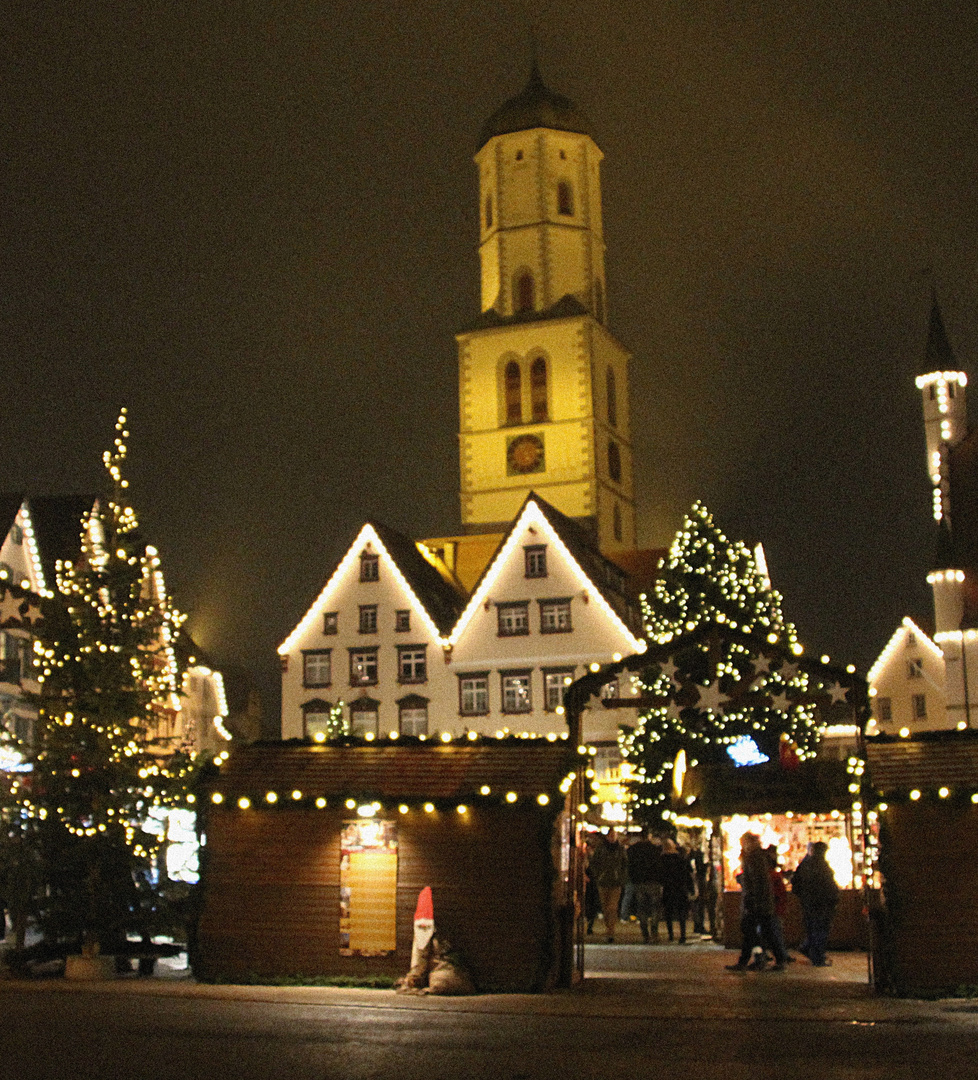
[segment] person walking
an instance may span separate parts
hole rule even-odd
[[[650,833],[644,830],[639,839],[628,848],[627,855],[629,879],[632,885],[635,899],[636,913],[643,939],[646,944],[658,941],[658,928],[662,890],[660,879],[661,848],[652,842]]]
[[[628,878],[628,868],[626,851],[618,840],[616,831],[612,828],[603,838],[597,841],[590,856],[589,869],[598,891],[599,900],[604,920],[608,943],[614,943],[622,889]]]
[[[827,944],[835,909],[838,903],[838,886],[832,871],[826,860],[827,844],[821,840],[809,844],[808,854],[801,860],[792,878],[792,892],[798,896],[801,904],[806,936],[799,950],[808,957],[813,966],[828,966],[831,962],[826,955]]]
[[[787,961],[787,955],[774,929],[775,906],[774,895],[771,883],[769,861],[756,834],[745,832],[741,838],[741,874],[742,906],[741,925],[742,943],[740,956],[735,964],[726,966],[729,971],[744,971],[748,969],[755,946],[769,947],[775,957],[774,971],[784,971]]]
[[[690,897],[694,890],[694,886],[690,861],[686,853],[672,840],[667,838],[663,841],[661,858],[662,900],[667,931],[669,940],[674,941],[673,921],[678,922],[679,944],[686,944],[686,926]]]

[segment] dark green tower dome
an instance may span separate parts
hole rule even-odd
[[[590,125],[571,100],[549,89],[543,82],[535,63],[526,87],[521,93],[509,100],[489,118],[482,129],[480,147],[494,137],[499,135],[541,127],[590,135]]]

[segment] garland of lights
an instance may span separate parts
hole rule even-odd
[[[652,645],[639,681],[646,709],[633,730],[623,729],[620,742],[624,757],[635,764],[638,816],[647,816],[669,802],[674,764],[679,751],[694,755],[687,764],[694,767],[701,758],[719,759],[730,746],[749,740],[769,757],[786,753],[801,761],[812,757],[832,711],[842,714],[857,706],[850,679],[824,661],[820,664],[805,663],[794,626],[781,613],[782,598],[745,544],[731,541],[719,530],[706,506],[697,501],[675,537],[655,583],[653,598],[642,597],[645,628]]]

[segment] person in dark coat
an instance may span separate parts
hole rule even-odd
[[[838,886],[832,871],[826,860],[827,844],[821,840],[809,844],[809,851],[799,864],[792,878],[792,892],[798,896],[801,904],[806,936],[799,950],[808,957],[813,966],[828,966],[830,962],[825,955],[833,917],[838,901]]]
[[[643,832],[642,837],[627,849],[629,879],[633,887],[637,916],[644,943],[658,941],[658,928],[662,890],[660,875],[661,849],[652,842],[648,832]]]
[[[772,971],[784,971],[788,957],[774,929],[775,899],[770,877],[770,864],[756,834],[745,832],[741,838],[741,871],[742,909],[741,922],[742,944],[740,956],[735,964],[726,966],[732,971],[746,971],[755,947],[769,948],[774,955],[775,961]]]
[[[692,871],[689,857],[669,838],[663,841],[660,863],[662,884],[662,902],[669,941],[674,941],[673,921],[678,923],[680,945],[686,943],[686,924],[689,908],[689,902],[694,890]]]
[[[627,858],[626,850],[618,840],[616,831],[612,828],[608,833],[597,841],[590,855],[588,866],[590,874],[596,885],[606,930],[608,943],[613,943],[615,939],[615,931],[618,920],[618,913],[622,890],[628,879]]]

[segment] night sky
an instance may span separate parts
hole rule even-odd
[[[130,407],[132,498],[193,634],[218,663],[247,665],[265,687],[277,686],[275,649],[307,607],[364,518],[376,518],[417,537],[458,531],[456,332],[478,312],[476,171],[471,159],[484,118],[525,85],[529,64],[527,6],[503,1],[301,2],[87,3],[68,0],[3,0],[0,4],[0,352],[4,383],[3,488],[41,494],[96,491],[119,406]],[[970,371],[978,342],[978,8],[965,4],[863,0],[544,2],[533,4],[544,81],[579,104],[606,156],[603,173],[610,327],[634,353],[631,385],[640,543],[664,547],[694,499],[704,498],[730,536],[764,542],[772,575],[809,650],[868,667],[904,614],[927,619],[931,522],[918,391],[932,285],[936,288],[960,366]]]

